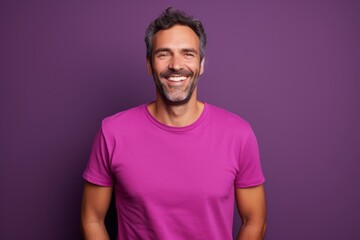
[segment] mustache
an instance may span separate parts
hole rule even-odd
[[[181,76],[192,77],[193,75],[193,73],[191,71],[183,69],[184,70],[172,70],[170,69],[164,72],[162,72],[158,75],[163,78],[167,78],[175,75],[177,76]]]

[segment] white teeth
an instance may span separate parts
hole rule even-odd
[[[170,81],[174,81],[177,82],[178,81],[182,81],[186,79],[188,77],[180,76],[173,76],[175,77],[170,77],[166,78]]]

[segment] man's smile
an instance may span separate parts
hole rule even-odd
[[[171,77],[167,77],[166,79],[173,82],[178,82],[186,80],[188,78],[185,76],[169,76]]]
[[[193,73],[189,70],[182,69],[180,70],[168,70],[159,74],[160,78],[164,78],[165,79],[169,82],[174,83],[180,83],[188,79],[193,76]]]

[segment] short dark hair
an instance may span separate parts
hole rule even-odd
[[[190,27],[196,34],[199,38],[200,42],[200,59],[202,60],[205,54],[205,50],[207,38],[202,24],[200,20],[198,20],[193,17],[186,14],[185,12],[170,7],[165,10],[162,13],[158,18],[151,22],[146,31],[145,41],[147,50],[146,55],[147,59],[151,59],[152,51],[152,40],[154,36],[158,31],[163,30],[169,29],[176,25],[181,25]]]

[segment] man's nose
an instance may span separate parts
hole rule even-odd
[[[169,65],[169,69],[175,70],[179,70],[183,69],[183,65],[181,57],[179,56],[174,55],[171,60]]]

